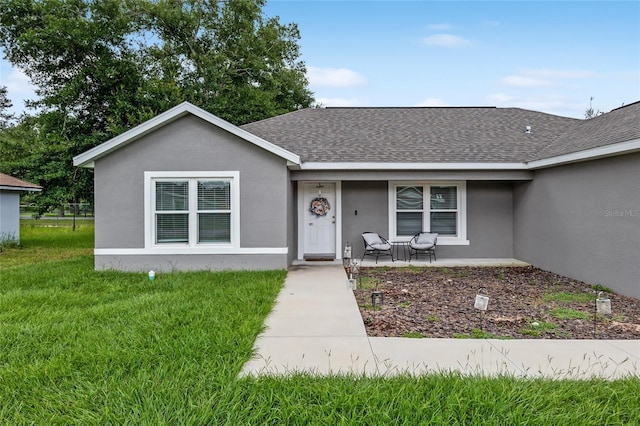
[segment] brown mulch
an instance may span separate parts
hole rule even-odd
[[[358,287],[354,292],[368,335],[384,337],[426,337],[430,338],[477,337],[524,339],[541,338],[550,339],[640,339],[640,300],[606,291],[600,295],[611,300],[611,315],[595,314],[595,299],[600,293],[589,284],[531,267],[410,267],[406,268],[362,268],[356,276]],[[489,297],[488,308],[484,312],[473,306],[478,293]],[[383,292],[383,305],[374,307],[371,303],[371,292],[376,289]],[[564,313],[585,318],[557,318]],[[594,335],[594,315],[596,318]]]

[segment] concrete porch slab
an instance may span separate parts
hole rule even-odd
[[[379,259],[377,263],[374,258],[367,257],[359,264],[363,267],[374,267],[378,266],[395,267],[406,267],[410,266],[419,267],[442,267],[487,266],[493,267],[506,266],[510,267],[531,266],[526,262],[511,258],[476,258],[454,259],[440,259],[430,262],[427,260],[413,260],[410,262],[402,260],[398,260],[392,261],[388,259],[383,260]]]

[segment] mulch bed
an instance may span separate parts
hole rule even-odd
[[[600,291],[589,284],[531,267],[410,267],[406,268],[362,268],[357,275],[358,288],[354,291],[368,335],[384,337],[466,338],[559,339],[640,339],[640,300],[606,291],[600,296],[611,300],[611,314],[597,314],[594,333],[595,300]],[[482,311],[474,307],[477,293],[490,297],[487,310]],[[374,289],[383,291],[383,306],[372,306],[371,294]]]

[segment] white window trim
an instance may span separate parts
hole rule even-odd
[[[195,171],[184,172],[164,171],[146,171],[144,175],[144,215],[145,249],[151,252],[192,253],[201,253],[204,249],[208,253],[228,253],[230,249],[238,249],[240,245],[240,220],[239,171],[212,172],[208,171],[199,172]],[[229,179],[231,183],[231,228],[230,243],[197,243],[197,226],[190,225],[190,243],[170,244],[155,244],[155,215],[154,202],[155,198],[153,182],[157,180],[172,180],[170,179],[181,180],[187,179],[191,181],[211,179]],[[195,203],[195,200],[190,200],[190,204]]]
[[[457,203],[458,207],[457,226],[457,237],[440,235],[438,237],[438,245],[469,245],[467,238],[467,202],[466,181],[389,181],[388,186],[388,206],[389,228],[389,239],[396,241],[408,241],[413,237],[407,236],[397,237],[396,210],[396,202],[395,195],[397,186],[422,186],[428,188],[432,186],[457,186]],[[424,214],[425,230],[430,226],[430,221],[426,219],[430,215]],[[424,210],[430,212],[429,208]]]

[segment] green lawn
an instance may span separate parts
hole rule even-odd
[[[22,248],[6,248],[0,256],[0,424],[195,424],[261,425],[266,424],[540,424],[640,424],[640,383],[639,379],[575,381],[523,380],[508,378],[463,378],[456,374],[442,374],[419,378],[372,379],[355,376],[320,378],[298,375],[288,378],[237,379],[238,372],[251,354],[251,349],[286,275],[284,271],[161,274],[151,283],[145,273],[93,272],[92,241],[82,229],[73,233],[65,228],[34,228],[22,231]]]

